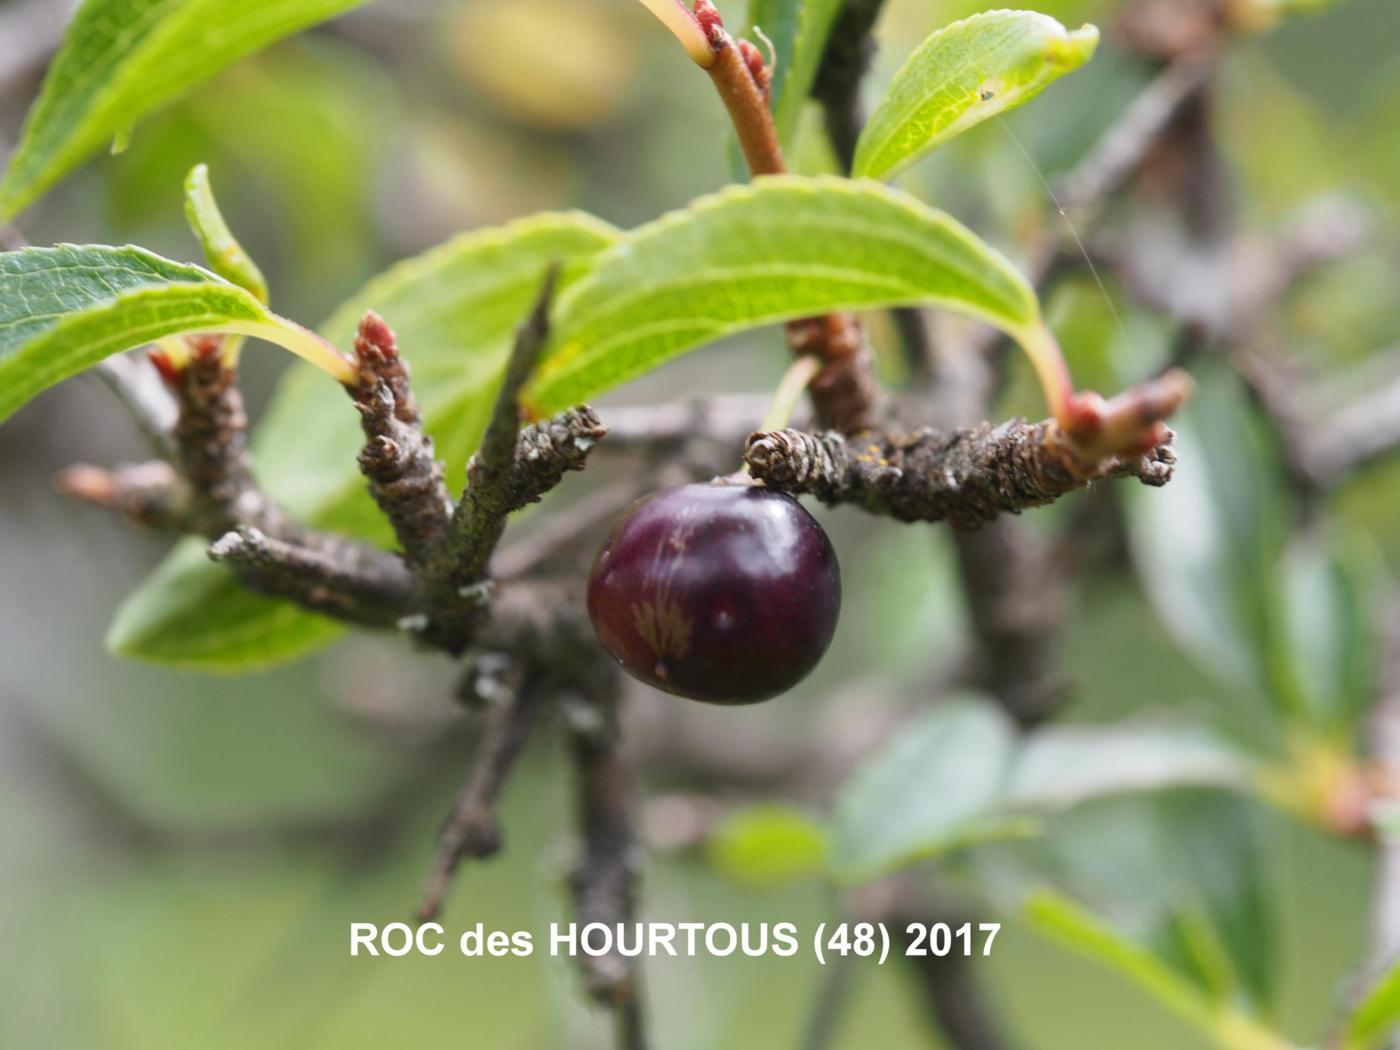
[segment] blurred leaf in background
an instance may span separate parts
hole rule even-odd
[[[0,184],[0,219],[11,218],[105,143],[114,141],[114,152],[123,152],[138,121],[218,70],[281,39],[352,8],[365,0],[264,0],[254,8],[237,0],[190,0],[174,5],[165,0],[88,0],[76,12],[54,59]]]

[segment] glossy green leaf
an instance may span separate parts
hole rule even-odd
[[[989,322],[1028,342],[1041,320],[1035,294],[1007,260],[946,214],[874,182],[788,176],[762,179],[712,195],[633,232],[599,258],[589,275],[559,297],[550,349],[524,398],[540,413],[562,409],[643,374],[682,353],[747,329],[839,309],[861,309],[920,303],[948,308]]]
[[[751,0],[749,7],[749,35],[761,48],[764,44],[752,30],[755,26],[771,42],[776,60],[773,67],[772,93],[774,117],[783,146],[789,145],[798,124],[798,119],[810,93],[832,29],[843,5],[843,0]]]
[[[823,874],[828,850],[828,833],[826,827],[814,817],[794,807],[780,804],[754,805],[731,813],[718,823],[706,842],[705,851],[709,864],[737,884],[757,888],[773,888],[786,886]]]
[[[1346,1027],[1347,1047],[1357,1050],[1375,1045],[1377,1041],[1400,1025],[1400,961],[1391,966],[1377,978],[1351,1012]]]
[[[1015,741],[1015,731],[1006,715],[995,705],[982,700],[958,699],[944,702],[935,711],[900,729],[891,742],[859,768],[839,793],[833,818],[832,871],[842,881],[864,880],[891,869],[969,843],[1025,831],[1024,822],[1009,821],[998,808]]]
[[[1214,1003],[1154,954],[1129,940],[1115,929],[1069,899],[1044,889],[1030,896],[1024,904],[1023,917],[1032,928],[1066,948],[1095,961],[1142,988],[1169,1009],[1207,1034],[1223,1050],[1291,1050],[1292,1044],[1237,1007]]]
[[[330,368],[345,369],[345,362],[314,335],[268,312],[254,296],[199,267],[172,262],[141,249],[65,245],[52,248],[32,248],[0,254],[0,423],[38,393],[112,355],[175,333],[199,331],[221,331],[266,338]]]
[[[878,179],[892,176],[959,133],[1030,100],[1058,78],[1080,67],[1092,57],[1099,39],[1098,30],[1090,24],[1071,32],[1050,16],[1024,11],[991,11],[956,22],[932,34],[897,73],[887,93],[871,115],[857,146],[854,174]]]
[[[452,486],[461,486],[466,461],[480,439],[514,330],[530,307],[546,267],[555,260],[570,260],[563,281],[574,281],[587,259],[617,240],[616,230],[580,213],[545,214],[502,227],[470,232],[394,267],[362,288],[321,327],[327,337],[348,347],[359,318],[372,307],[395,328],[403,354],[412,367],[415,392]],[[341,629],[324,619],[282,603],[248,599],[223,567],[177,553],[123,605],[109,641],[120,656],[217,670],[255,670],[304,656],[336,636]],[[362,440],[357,416],[338,387],[309,368],[298,368],[285,375],[254,438],[254,460],[260,478],[272,496],[311,524],[390,544],[393,536],[365,492],[355,459]],[[161,636],[162,625],[184,616],[189,650],[176,654]],[[223,639],[235,639],[228,653],[222,650]],[[247,637],[258,638],[256,647],[243,644]]]
[[[125,136],[142,117],[237,60],[276,41],[361,4],[364,0],[119,0],[87,0],[78,11],[52,64],[0,185],[0,218],[12,217],[109,141]]]
[[[1253,759],[1205,727],[1184,723],[1154,723],[1136,719],[1107,726],[1073,725],[1048,726],[1031,734],[1016,758],[1008,781],[1006,805],[1034,810],[1066,809],[1094,798],[1188,786],[1203,786],[1245,790],[1250,785]]]

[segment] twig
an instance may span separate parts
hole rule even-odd
[[[494,578],[506,581],[536,574],[551,561],[576,551],[579,541],[586,541],[595,530],[613,518],[643,493],[645,481],[630,477],[621,479],[589,493],[562,513],[540,523],[528,536],[498,551],[490,562]]]
[[[247,445],[247,422],[234,368],[226,359],[220,337],[193,337],[183,345],[189,360],[174,360],[162,350],[151,354],[171,393],[178,414],[169,432],[170,461],[110,471],[79,465],[60,474],[55,482],[64,493],[111,511],[136,524],[155,529],[199,534],[215,542],[209,556],[228,565],[242,582],[254,591],[291,600],[310,610],[363,626],[394,627],[417,603],[416,584],[400,560],[377,549],[300,526],[255,483]]]
[[[979,530],[958,533],[955,546],[973,634],[978,642],[967,667],[970,683],[994,696],[1022,729],[1029,729],[1048,719],[1065,699],[1068,685],[1057,669],[1060,632],[1068,599],[1068,574],[1065,566],[1038,534],[1007,518],[998,518]]]
[[[548,705],[562,688],[596,688],[601,674],[612,675],[611,667],[604,664],[583,611],[582,593],[575,579],[563,581],[535,580],[503,587],[478,638],[458,692],[458,699],[486,711],[485,727],[471,771],[439,833],[438,847],[418,913],[422,922],[438,914],[454,875],[464,859],[489,857],[500,848],[501,838],[496,815],[496,803],[523,750]]]
[[[646,1050],[647,1044],[645,1017],[640,987],[634,989],[633,994],[613,1007],[613,1016],[615,1037],[614,1044],[617,1050]]]
[[[514,662],[501,682],[502,695],[491,704],[474,765],[440,832],[437,852],[418,912],[419,921],[429,921],[438,915],[455,871],[465,858],[487,858],[499,850],[501,842],[495,807],[504,786],[536,724],[545,698],[539,684],[526,681],[523,667]]]
[[[1003,1033],[999,1019],[994,1015],[984,997],[975,971],[976,962],[955,951],[941,957],[930,951],[919,957],[910,957],[908,961],[920,978],[920,986],[931,1014],[951,1045],[961,1050],[1006,1050],[1013,1045]],[[945,914],[913,913],[894,913],[889,920],[901,936],[909,925],[917,923],[926,928],[940,922],[958,925]]]
[[[826,365],[809,390],[819,426],[850,435],[872,428],[883,405],[883,394],[875,379],[861,326],[854,316],[845,312],[794,321],[787,326],[789,347],[796,356],[814,356]],[[725,29],[710,0],[698,0],[696,12],[706,30],[716,59],[707,70],[729,114],[753,177],[781,174],[788,171],[769,104],[770,72],[758,50],[748,41],[735,41]]]
[[[1061,207],[1077,222],[1092,217],[1092,212],[1121,187],[1143,161],[1185,103],[1207,85],[1216,65],[1214,60],[1192,57],[1180,59],[1166,66],[1135,98],[1061,184],[1058,195]]]
[[[250,526],[241,526],[213,543],[208,550],[210,560],[229,564],[250,588],[275,596],[289,598],[308,608],[331,615],[344,621],[374,628],[392,628],[412,610],[418,594],[414,578],[400,559],[370,546],[328,537],[317,547],[302,546],[273,538]]]
[[[191,492],[187,528],[212,540],[246,523],[271,534],[282,536],[287,521],[281,510],[261,491],[254,480],[247,448],[247,419],[234,368],[224,360],[220,337],[203,337],[190,341],[190,361],[180,369],[157,355],[180,409],[174,428],[175,467]]]
[[[583,850],[570,878],[578,927],[597,922],[612,928],[633,921],[637,887],[639,849],[634,828],[635,799],[632,772],[621,752],[616,721],[615,681],[610,674],[611,695],[595,688],[567,707],[577,798],[577,817]],[[633,962],[619,953],[600,956],[580,955],[587,990],[595,999],[616,1009],[621,1028],[630,1033],[624,1045],[641,1046],[640,1018],[636,1005],[639,978]]]
[[[857,975],[857,957],[852,954],[842,954],[829,961],[816,999],[804,1025],[800,1050],[825,1050],[834,1045],[839,1031],[839,1019],[850,999],[854,980]]]
[[[751,436],[745,456],[754,476],[783,491],[812,494],[828,504],[854,503],[869,512],[907,521],[947,521],[956,529],[977,528],[1001,513],[1013,513],[1045,504],[1102,476],[1135,476],[1148,485],[1161,486],[1169,480],[1175,456],[1166,440],[1142,456],[1081,461],[1051,421],[1035,424],[1013,421],[994,428],[989,425],[946,433],[926,429],[907,435],[877,435],[849,441],[832,432],[819,436],[791,430]]]
[[[175,455],[172,435],[178,416],[178,408],[167,387],[161,382],[158,372],[145,360],[132,354],[109,357],[93,369],[98,377],[127,409],[156,455],[168,461]]]
[[[429,569],[430,599],[434,606],[431,634],[450,651],[462,651],[486,612],[490,590],[486,585],[489,560],[504,531],[508,516],[544,491],[520,490],[517,466],[521,461],[519,393],[530,376],[549,334],[549,312],[558,275],[558,266],[550,267],[529,318],[520,326],[481,446],[468,465],[466,490],[453,512],[444,537],[432,557]]]
[[[421,570],[428,564],[449,528],[451,501],[444,482],[442,468],[435,456],[431,439],[424,431],[417,404],[410,391],[407,364],[400,355],[394,334],[377,314],[370,312],[362,319],[355,345],[359,384],[346,388],[359,411],[366,442],[357,462],[368,482],[369,492],[392,525],[409,564]]]
[[[789,347],[795,356],[813,356],[824,362],[825,367],[809,387],[818,425],[847,434],[859,434],[875,427],[884,401],[884,395],[874,375],[872,362],[860,322],[851,314],[839,312],[791,322],[786,328]]]
[[[861,95],[861,83],[868,72],[876,50],[873,30],[884,5],[884,0],[847,0],[834,23],[813,83],[811,96],[821,105],[827,132],[842,171],[848,175],[853,171],[857,143],[866,121]],[[933,359],[933,346],[928,312],[918,307],[901,307],[890,311],[910,370],[916,380],[925,381]]]
[[[428,616],[421,633],[424,639],[452,654],[463,652],[485,619],[494,587],[485,566],[478,566],[477,556],[491,557],[492,549],[503,531],[507,515],[537,501],[558,485],[566,473],[583,469],[590,454],[608,430],[589,406],[580,406],[524,428],[517,436],[514,457],[500,490],[491,497],[491,506],[500,508],[500,518],[484,516],[469,539],[472,550],[456,556],[451,539],[445,541],[425,582],[428,588]],[[485,513],[485,503],[474,505]],[[464,503],[470,498],[470,487]]]
[[[1321,487],[1332,488],[1365,466],[1400,450],[1400,376],[1393,380],[1358,398],[1334,413],[1304,440],[1301,450],[1303,467]]]
[[[769,105],[770,72],[756,49],[748,41],[735,41],[726,30],[709,0],[700,0],[696,7],[699,14],[702,4],[711,13],[705,24],[715,59],[707,71],[731,119],[751,174],[755,176],[783,174],[787,168]]]
[[[833,25],[810,94],[821,105],[828,134],[842,168],[847,174],[852,170],[857,142],[865,124],[865,115],[860,96],[861,84],[869,69],[875,53],[874,26],[883,8],[884,0],[847,0]]]
[[[60,472],[54,479],[55,490],[66,496],[106,510],[139,527],[156,531],[183,530],[186,524],[187,494],[173,468],[165,460],[108,470],[85,464],[76,464]]]

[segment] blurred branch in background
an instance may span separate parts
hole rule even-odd
[[[0,96],[16,91],[22,84],[40,73],[61,40],[64,28],[80,0],[16,0],[0,8]]]

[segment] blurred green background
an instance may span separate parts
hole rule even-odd
[[[606,1019],[582,1003],[567,960],[348,959],[348,923],[406,919],[431,856],[433,834],[470,759],[473,729],[448,701],[453,668],[374,637],[356,636],[303,666],[243,679],[205,679],[111,660],[101,639],[115,604],[159,559],[166,545],[59,500],[48,479],[69,462],[136,460],[143,451],[125,416],[96,379],[79,379],[43,397],[0,432],[0,989],[0,1045],[19,1048],[368,1047],[431,1045],[585,1050],[610,1044]],[[196,258],[179,209],[181,179],[194,162],[208,161],[228,219],[270,276],[278,311],[313,324],[371,274],[458,231],[547,208],[581,207],[619,225],[635,225],[729,180],[725,125],[710,88],[635,0],[385,0],[241,64],[138,128],[128,152],[93,163],[22,220],[32,242],[139,243],[176,258]],[[1328,375],[1384,348],[1400,328],[1395,227],[1400,205],[1400,6],[1393,0],[1355,0],[1236,45],[1226,63],[1218,117],[1239,205],[1250,228],[1268,234],[1320,194],[1346,193],[1371,209],[1377,233],[1370,246],[1305,285],[1276,320],[1279,335],[1311,374]],[[842,557],[849,597],[836,647],[816,678],[764,709],[691,711],[688,727],[753,749],[880,711],[937,677],[956,651],[964,619],[945,534],[823,510]],[[1049,177],[1068,169],[1132,96],[1147,74],[1107,41],[1095,61],[1033,105],[963,136],[915,170],[905,184],[1015,255],[1019,230],[1055,214],[1039,176],[1000,125],[1006,122]],[[1176,646],[1129,569],[1091,576],[1077,593],[1064,668],[1077,686],[1070,717],[1099,722],[1146,708],[1179,708],[1247,733],[1261,733],[1263,698],[1208,673]],[[1259,873],[1278,894],[1279,1023],[1303,1040],[1325,1030],[1366,947],[1370,853],[1260,813],[1270,833]],[[1028,1047],[1186,1050],[1206,1044],[1136,990],[1011,924],[982,968]],[[793,959],[661,959],[646,972],[658,1046],[674,1049],[793,1046],[822,984],[806,950]],[[554,739],[539,739],[506,796],[504,855],[464,871],[443,922],[544,932],[563,912],[570,805]],[[806,931],[832,915],[833,900],[817,885],[758,892],[729,882],[695,850],[657,846],[646,867],[643,918],[661,921],[797,921]],[[1048,305],[1086,385],[1119,386],[1123,362],[1158,354],[1166,334],[1124,304],[1122,327],[1093,283],[1072,281]],[[837,1048],[935,1046],[904,970],[861,965]],[[719,374],[736,390],[770,390],[785,364],[778,336],[769,333],[678,362],[614,398],[641,402],[707,388]],[[1391,570],[1400,565],[1400,466],[1374,471],[1341,494],[1337,520],[1373,541]],[[889,0],[873,91],[931,29],[986,5],[949,0]],[[2,69],[0,130],[11,143],[43,69],[38,59]],[[286,360],[257,348],[245,355],[246,385],[255,414]],[[1069,23],[1111,20],[1117,4],[1060,0],[1037,6]],[[3,32],[40,34],[44,4],[0,2]],[[652,766],[645,775],[652,797],[691,786]],[[632,699],[642,722],[679,701],[648,694]],[[1115,835],[1113,807],[1104,803],[1102,845]],[[574,499],[587,485],[575,478],[553,499]],[[1021,408],[1024,384],[1013,384],[1006,410]],[[1030,519],[1056,521],[1076,498]],[[815,138],[803,165],[823,165]],[[742,5],[719,5],[741,25]]]

